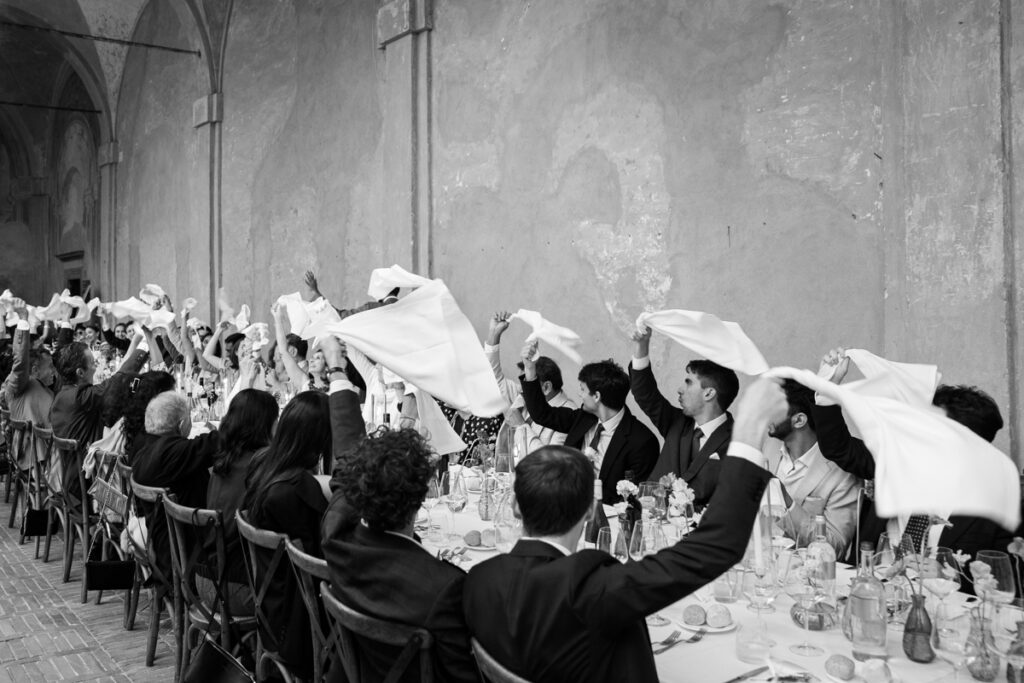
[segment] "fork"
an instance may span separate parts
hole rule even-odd
[[[654,646],[661,646],[670,645],[676,642],[681,637],[682,633],[680,630],[676,630],[671,632],[667,638],[660,642],[653,643]]]
[[[668,644],[666,644],[652,652],[656,655],[663,653],[681,643],[696,643],[703,639],[707,632],[707,629],[701,628],[688,639],[680,639]]]

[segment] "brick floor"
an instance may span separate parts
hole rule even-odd
[[[83,681],[109,683],[160,682],[173,680],[174,643],[169,620],[165,613],[153,668],[144,664],[149,620],[148,598],[145,591],[141,592],[135,627],[131,632],[123,630],[123,594],[105,593],[100,605],[95,605],[96,593],[90,593],[90,603],[79,602],[83,569],[78,551],[72,566],[70,583],[62,583],[63,545],[59,537],[53,540],[49,563],[34,559],[35,543],[31,540],[20,546],[17,530],[5,526],[11,508],[0,497],[0,683],[17,683],[41,681]]]

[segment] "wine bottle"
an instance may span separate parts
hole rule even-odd
[[[585,542],[596,545],[598,534],[601,528],[609,526],[609,522],[603,508],[602,499],[602,482],[599,480],[595,480],[594,487],[594,495],[595,499],[593,509],[587,522]]]

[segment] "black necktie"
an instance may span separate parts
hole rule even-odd
[[[701,449],[701,445],[700,441],[703,436],[703,430],[699,427],[695,427],[692,440],[691,455],[692,458],[696,458]]]
[[[604,430],[603,424],[599,422],[595,431],[595,433],[590,442],[589,447],[597,451],[599,442]]]
[[[911,540],[913,547],[913,552],[918,553],[922,552],[922,544],[930,527],[930,516],[915,514],[909,518],[904,534]]]

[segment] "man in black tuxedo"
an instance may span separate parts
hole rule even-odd
[[[722,463],[722,480],[700,525],[676,544],[636,562],[622,564],[603,551],[587,550],[573,553],[592,505],[593,467],[577,449],[546,445],[522,459],[516,468],[515,490],[516,514],[522,518],[524,535],[509,554],[492,558],[469,570],[462,599],[470,632],[492,656],[513,672],[535,683],[571,681],[658,681],[657,673],[644,618],[704,586],[742,559],[764,489],[770,478],[760,448],[770,424],[786,415],[786,402],[778,383],[761,379],[749,388],[741,402],[732,445]]]
[[[739,382],[734,371],[707,360],[693,360],[686,367],[686,375],[678,391],[678,407],[666,400],[659,390],[650,365],[649,346],[651,331],[648,327],[645,332],[633,332],[634,356],[630,366],[631,389],[636,402],[666,440],[650,477],[654,480],[671,472],[685,480],[694,492],[696,506],[706,505],[714,492],[733,429],[733,417],[726,411],[738,394]]]
[[[987,549],[1005,552],[1014,535],[986,518],[960,515],[951,515],[946,525],[933,518],[928,519],[922,531],[918,531],[927,547],[946,547],[976,557],[978,551]],[[813,411],[821,453],[846,471],[867,481],[873,480],[875,475],[875,459],[863,442],[851,435],[838,406],[815,405]],[[975,387],[939,385],[931,402],[944,410],[949,418],[961,423],[989,442],[993,441],[1003,422],[998,406],[989,395]],[[872,499],[866,496],[862,503],[860,518],[860,541],[877,542],[881,533],[888,532],[891,538],[901,538],[917,515],[907,518],[884,519],[877,516]],[[830,351],[822,360],[822,366],[834,371],[831,380],[840,384],[848,373],[849,359],[842,348]],[[964,590],[971,593],[971,586],[965,583]],[[915,537],[915,546],[921,543]]]
[[[629,391],[629,379],[624,370],[612,360],[589,363],[581,368],[579,375],[582,408],[554,407],[547,402],[537,376],[536,365],[536,344],[528,344],[523,351],[524,374],[522,385],[524,403],[535,424],[566,434],[565,445],[583,451],[591,461],[603,487],[603,500],[611,505],[617,501],[616,484],[631,472],[634,483],[646,480],[658,456],[658,444],[656,436],[633,416],[625,404]]]
[[[333,337],[321,346],[332,373],[330,405],[335,461],[332,483],[334,495],[322,521],[322,549],[330,571],[332,591],[345,605],[370,616],[427,629],[434,639],[434,668],[439,681],[480,681],[472,654],[461,605],[465,572],[423,548],[413,530],[414,520],[427,492],[427,482],[437,470],[431,461],[433,454],[425,439],[412,429],[383,432],[367,438],[354,386],[344,378],[344,360]],[[358,639],[363,676],[367,680],[382,680],[401,649]],[[344,681],[340,662],[331,662],[329,681]]]

